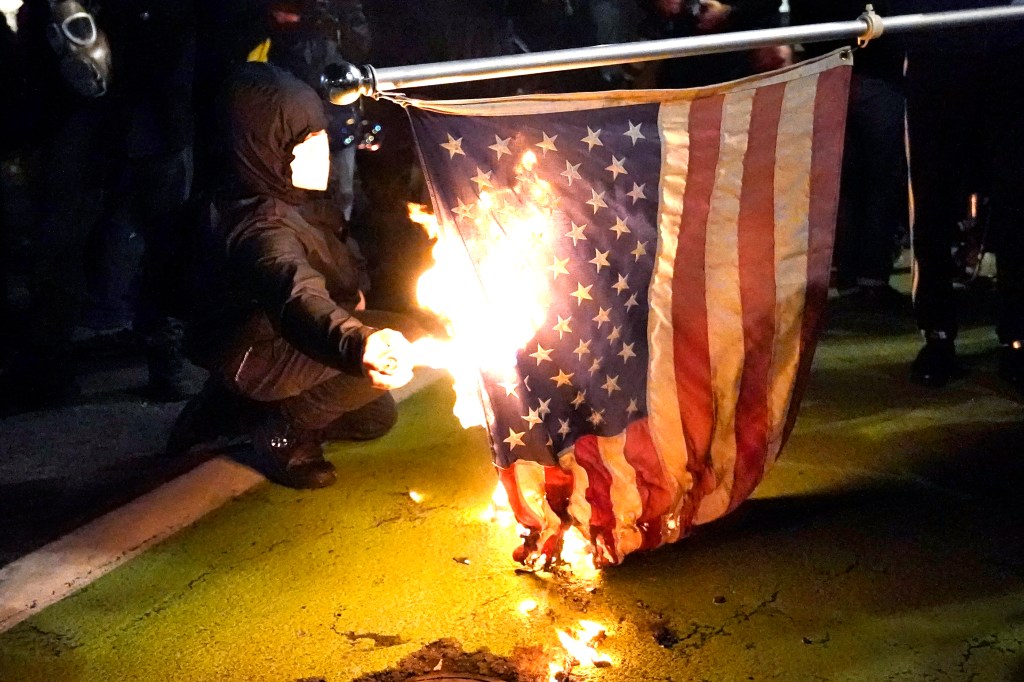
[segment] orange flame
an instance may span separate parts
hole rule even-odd
[[[486,424],[479,373],[483,372],[496,382],[516,383],[515,361],[517,351],[527,343],[545,321],[549,295],[545,269],[554,254],[556,198],[551,186],[532,171],[538,161],[532,152],[526,152],[515,169],[515,181],[510,189],[480,192],[477,202],[467,205],[461,200],[453,212],[461,231],[450,223],[441,224],[421,205],[409,204],[409,218],[424,227],[430,237],[436,239],[432,252],[435,263],[417,282],[417,296],[420,306],[437,314],[446,327],[450,340],[426,339],[413,343],[418,365],[449,370],[453,374],[457,399],[454,412],[464,427]]]
[[[607,667],[613,664],[612,659],[606,654],[597,651],[597,646],[606,638],[606,629],[601,625],[592,621],[582,620],[578,625],[575,632],[571,633],[563,630],[556,630],[559,639],[567,654],[564,664],[560,666],[555,663],[549,664],[549,682],[559,682],[565,679],[572,670],[577,667]]]

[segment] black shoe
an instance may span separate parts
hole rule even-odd
[[[200,393],[192,397],[185,405],[173,424],[165,450],[166,454],[173,456],[181,455],[200,446],[215,447],[219,443],[242,437],[263,417],[263,408],[257,403],[231,392],[214,379],[208,379]]]
[[[911,367],[911,380],[923,386],[936,387],[942,387],[948,384],[951,379],[960,374],[954,343],[952,339],[928,339],[924,347],[920,350]]]
[[[999,376],[1019,390],[1024,392],[1024,342],[1018,340],[1004,346],[1000,349],[999,364]]]
[[[146,354],[148,374],[148,384],[143,390],[144,397],[155,402],[176,402],[184,400],[195,394],[189,383],[187,368],[189,364],[182,350],[184,332],[182,323],[167,318],[150,334],[143,338]]]
[[[335,466],[325,460],[317,432],[298,429],[291,425],[281,415],[271,414],[254,434],[254,446],[258,455],[262,458],[267,478],[283,486],[298,489],[317,489],[332,485],[336,480]]]

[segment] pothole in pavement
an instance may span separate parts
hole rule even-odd
[[[509,657],[496,655],[485,649],[466,653],[458,641],[448,638],[433,642],[407,656],[391,668],[359,677],[351,682],[464,682],[468,681],[487,682],[542,682],[548,679],[548,664],[552,656],[541,646],[517,647]],[[322,682],[336,682],[326,679]]]

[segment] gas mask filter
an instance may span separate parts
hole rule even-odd
[[[72,0],[63,0],[52,5],[52,22],[47,28],[48,41],[58,56],[60,72],[66,83],[78,94],[88,97],[99,97],[107,92],[111,74],[111,57],[109,45],[105,35],[97,27],[94,19],[79,2]]]

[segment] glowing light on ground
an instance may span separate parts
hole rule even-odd
[[[482,520],[489,523],[496,523],[502,527],[510,527],[516,524],[513,510],[511,509],[506,490],[499,481],[492,495],[491,504],[482,512],[481,517]]]
[[[425,499],[424,495],[415,491],[410,490],[408,493],[409,498],[415,503],[419,504]]]
[[[518,609],[522,614],[527,614],[535,610],[538,606],[537,602],[532,599],[526,599],[519,603]]]

